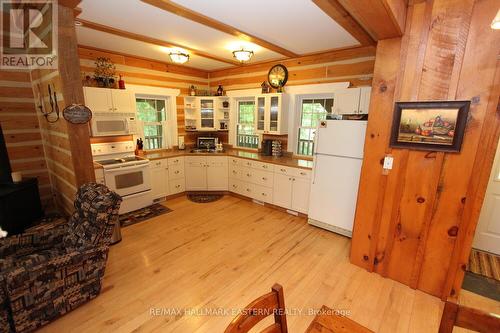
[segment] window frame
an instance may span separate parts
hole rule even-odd
[[[235,140],[234,142],[235,147],[241,149],[254,150],[258,150],[260,144],[259,135],[256,129],[256,99],[249,97],[247,98],[239,98],[235,100],[236,107],[235,114],[235,127],[234,136]],[[238,131],[240,123],[240,102],[249,102],[253,103],[253,120],[252,125],[254,134],[250,135],[257,137],[257,145],[255,148],[251,147],[244,147],[238,145],[238,135],[239,135]]]
[[[146,141],[145,126],[161,126],[161,147],[157,148],[149,149],[144,148],[145,151],[150,151],[150,152],[162,150],[170,148],[170,140],[167,129],[169,128],[171,120],[170,109],[169,111],[170,96],[158,96],[137,94],[135,95],[136,111],[136,115],[140,130],[140,133],[135,136],[142,137],[144,141]],[[164,105],[165,109],[164,114],[164,121],[156,121],[152,122],[148,121],[144,121],[139,119],[139,111],[137,107],[137,101],[142,99],[143,100],[153,100],[157,101],[160,100],[164,101]]]
[[[300,136],[300,129],[304,128],[311,129],[316,129],[312,127],[302,127],[302,118],[303,104],[304,100],[320,100],[333,99],[332,107],[335,102],[335,97],[333,92],[328,94],[307,94],[301,95],[297,97],[296,115],[294,125],[295,136],[294,141],[294,145],[293,152],[295,156],[306,158],[312,158],[314,155],[314,147],[311,155],[299,154],[298,148],[299,144]]]

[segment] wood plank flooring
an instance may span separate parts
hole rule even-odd
[[[274,282],[283,284],[287,309],[291,312],[288,316],[289,332],[304,332],[315,315],[310,309],[319,309],[323,304],[335,309],[347,311],[350,318],[376,332],[437,332],[443,305],[439,299],[362,269],[350,264],[348,258],[350,241],[346,238],[308,225],[304,219],[230,196],[226,196],[219,201],[207,204],[196,204],[182,197],[165,202],[174,212],[122,229],[123,241],[111,248],[102,292],[99,297],[43,328],[43,332],[223,332],[234,313],[218,313],[225,309],[239,309],[255,298],[269,291]],[[500,303],[463,291],[460,302],[500,314]],[[181,313],[168,313],[169,309],[182,309]],[[217,312],[210,316],[202,315],[208,310]]]

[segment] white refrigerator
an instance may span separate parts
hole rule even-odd
[[[315,135],[314,154],[314,165],[309,203],[308,222],[313,225],[350,237],[352,233],[357,197],[362,161],[367,121],[347,120],[327,120],[320,123]]]

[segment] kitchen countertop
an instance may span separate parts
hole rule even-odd
[[[306,169],[312,169],[313,164],[312,160],[301,159],[284,156],[280,157],[266,156],[253,152],[235,149],[227,149],[223,152],[217,153],[191,153],[189,149],[184,150],[168,150],[156,152],[145,153],[144,157],[153,160],[182,156],[229,156],[252,160],[291,167]]]
[[[312,169],[313,164],[313,160],[302,159],[285,156],[279,157],[269,156],[265,156],[255,152],[253,152],[235,149],[227,149],[223,152],[213,153],[191,153],[189,149],[181,150],[173,149],[175,150],[168,150],[152,152],[145,152],[142,156],[150,160],[155,160],[175,157],[184,156],[229,156],[252,160],[291,167],[306,169]],[[103,168],[99,164],[94,163],[94,168],[96,169]]]

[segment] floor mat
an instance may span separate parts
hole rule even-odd
[[[464,289],[480,295],[500,302],[500,282],[496,280],[480,275],[475,274],[470,272],[466,272],[464,278],[462,288]]]
[[[223,197],[223,194],[188,194],[187,196],[190,201],[197,203],[206,203],[213,202],[219,200]]]
[[[153,204],[153,205],[134,211],[120,215],[119,218],[122,227],[130,226],[137,223],[142,222],[151,218],[171,212],[172,210],[165,206],[158,203]]]
[[[474,249],[472,249],[467,270],[468,271],[477,275],[485,276],[485,277],[499,281],[500,281],[500,257],[493,254],[481,251]]]

